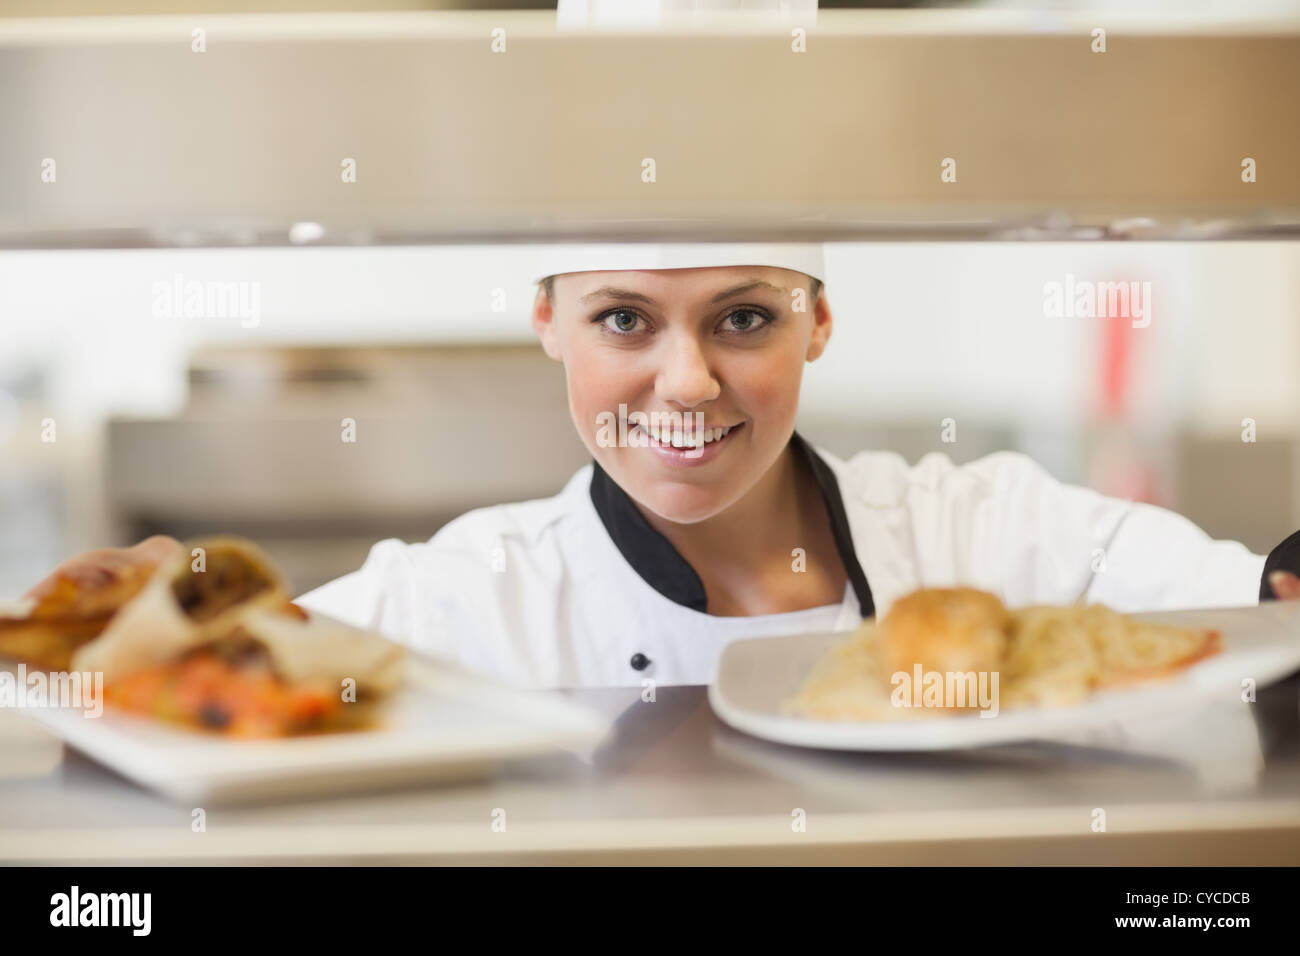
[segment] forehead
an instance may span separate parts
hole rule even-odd
[[[761,295],[787,295],[796,287],[807,287],[808,278],[802,274],[782,268],[763,266],[727,266],[677,269],[598,271],[561,274],[552,279],[556,300],[581,304],[605,298],[641,298],[658,303],[669,301],[707,302],[731,292],[750,292]]]

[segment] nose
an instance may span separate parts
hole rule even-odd
[[[698,340],[690,334],[681,333],[666,337],[662,347],[661,362],[656,379],[656,395],[659,400],[685,408],[689,408],[715,399],[719,396],[721,388],[710,367],[707,358]]]

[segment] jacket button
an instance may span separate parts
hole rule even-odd
[[[631,657],[630,664],[636,670],[641,671],[648,667],[651,662],[644,654],[638,652]]]

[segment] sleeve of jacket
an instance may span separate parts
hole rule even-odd
[[[384,539],[372,546],[362,567],[302,595],[294,601],[308,611],[330,617],[354,626],[375,631],[390,639],[435,656],[448,657],[454,653],[442,597],[455,591],[458,578],[453,555],[443,553],[443,549],[426,544],[409,544],[398,539]]]
[[[982,477],[994,502],[987,530],[996,538],[1003,568],[1005,593],[1019,599],[1015,603],[1083,600],[1104,603],[1123,611],[1252,605],[1273,594],[1264,591],[1266,558],[1233,541],[1213,539],[1184,516],[1160,507],[1108,497],[1090,489],[1061,483],[1026,455],[1000,452],[967,466]],[[1293,535],[1289,561],[1300,561],[1300,541]]]

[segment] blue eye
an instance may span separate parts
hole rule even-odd
[[[601,322],[607,329],[616,334],[630,334],[635,332],[637,324],[640,320],[640,316],[627,310],[616,310],[598,317],[597,321]]]
[[[771,323],[771,318],[764,313],[754,309],[745,308],[736,310],[724,318],[724,323],[732,322],[732,327],[728,331],[737,334],[750,333],[764,328]]]

